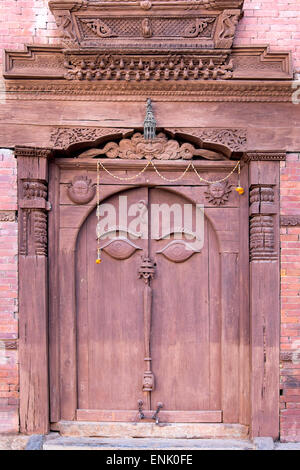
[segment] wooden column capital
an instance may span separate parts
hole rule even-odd
[[[53,153],[52,149],[48,148],[44,148],[25,146],[16,146],[15,149],[15,154],[16,158],[22,157],[35,158],[46,158],[48,159],[52,157]]]

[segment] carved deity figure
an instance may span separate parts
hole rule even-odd
[[[143,37],[148,38],[152,37],[153,34],[150,21],[149,18],[145,18],[142,22],[142,33]]]

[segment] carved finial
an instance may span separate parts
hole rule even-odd
[[[155,138],[156,136],[156,122],[153,111],[151,99],[149,97],[147,100],[147,104],[146,117],[144,123],[144,139],[147,140],[151,140]]]

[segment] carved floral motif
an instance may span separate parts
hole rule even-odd
[[[91,179],[86,176],[81,175],[79,176],[75,176],[72,182],[68,186],[67,192],[69,197],[74,203],[79,204],[86,204],[90,202],[94,198],[96,191],[96,186],[92,183]]]
[[[103,21],[99,18],[95,19],[88,19],[84,18],[80,21],[85,24],[86,24],[89,29],[98,36],[102,38],[111,37],[117,36],[112,32],[112,31],[110,27]]]
[[[108,135],[112,135],[123,134],[131,130],[130,129],[110,128],[67,128],[63,127],[53,129],[50,139],[53,144],[54,148],[66,149],[72,145],[77,143],[84,142],[92,142],[97,140]]]
[[[194,23],[191,27],[190,25],[185,28],[183,35],[183,37],[189,38],[193,38],[197,37],[206,30],[207,26],[211,23],[215,23],[215,18],[196,18]]]
[[[247,130],[242,128],[238,129],[230,129],[210,128],[206,129],[196,128],[177,128],[171,132],[175,133],[182,133],[197,137],[203,142],[209,142],[223,145],[227,147],[233,151],[240,151],[244,150],[247,142]]]
[[[232,185],[227,181],[225,182],[221,182],[213,183],[209,185],[207,191],[205,191],[206,198],[208,202],[213,204],[219,206],[223,205],[228,201],[229,195],[232,189]]]

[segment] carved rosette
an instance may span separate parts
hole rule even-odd
[[[34,180],[21,180],[21,188],[22,198],[19,202],[20,214],[20,254],[26,256],[30,255],[47,256],[47,242],[48,238],[47,233],[47,213],[50,209],[50,204],[47,200],[47,186],[44,181]]]
[[[276,208],[274,204],[275,195],[273,186],[257,186],[250,189],[250,261],[269,261],[276,260],[278,255],[275,248],[275,242],[274,217],[276,213]]]

